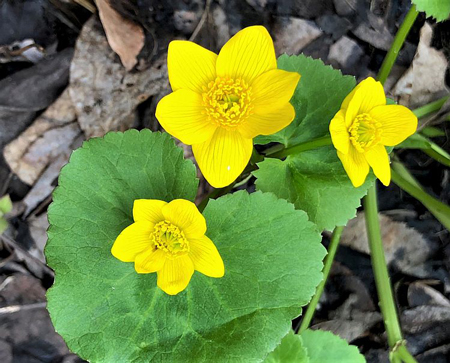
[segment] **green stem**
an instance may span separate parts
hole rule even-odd
[[[318,138],[290,147],[286,148],[282,145],[277,145],[269,149],[265,153],[265,157],[278,158],[283,158],[289,155],[325,146],[332,145],[331,137],[329,136]],[[253,150],[250,162],[241,175],[237,180],[228,186],[220,189],[215,189],[202,200],[198,206],[200,213],[204,210],[210,199],[215,199],[231,191],[236,183],[243,179],[251,172],[257,169],[256,164],[264,160],[264,156],[259,154],[254,148]]]
[[[253,149],[250,161],[250,165],[255,165],[260,162],[264,160],[264,156],[258,153],[254,147]]]
[[[412,5],[396,35],[392,45],[385,58],[380,69],[378,76],[378,80],[383,84],[384,84],[389,75],[398,55],[411,28],[414,22],[417,17],[418,13],[415,5]]]
[[[402,335],[392,291],[382,243],[378,213],[376,185],[374,185],[368,190],[368,194],[364,199],[364,208],[366,220],[366,224],[373,269],[382,314],[387,334],[389,345],[392,351],[402,340]]]
[[[396,170],[397,166],[394,162],[391,171],[391,175],[392,181],[409,194],[410,194],[415,198],[424,203],[431,205],[440,209],[440,205],[435,202],[440,202],[424,191],[418,184],[414,184],[406,180],[399,175]],[[445,212],[447,211],[439,209],[440,212]]]
[[[221,189],[214,189],[214,190],[209,193],[209,194],[205,196],[198,206],[198,210],[199,210],[201,214],[207,205],[210,199],[214,199],[218,197],[219,197]]]
[[[393,182],[406,192],[421,202],[449,231],[450,229],[450,207],[439,200],[433,197],[423,190],[420,184],[416,181],[405,167],[401,163],[394,161],[391,168],[391,178]]]
[[[384,254],[378,212],[376,185],[373,185],[368,191],[367,196],[363,199],[369,245],[374,275],[379,299],[379,303],[387,334],[389,346],[391,350],[390,359],[392,363],[400,363],[402,358],[398,356],[396,350],[403,342],[402,334],[398,317],[386,262]],[[384,84],[388,77],[407,36],[418,14],[415,5],[412,5],[397,33],[393,42],[384,60],[377,77],[380,82]]]
[[[450,160],[438,152],[433,149],[423,149],[423,152],[429,156],[445,166],[450,167]]]
[[[323,275],[323,279],[316,289],[316,292],[309,304],[307,309],[302,319],[301,325],[299,331],[299,335],[308,328],[314,316],[315,311],[318,303],[322,294],[328,278],[331,268],[333,262],[339,245],[340,240],[344,227],[339,226],[335,228],[328,249],[328,253],[326,257],[324,262]]]
[[[293,146],[287,148],[281,149],[277,146],[266,151],[266,156],[268,157],[281,159],[290,155],[314,149],[321,147],[332,145],[332,141],[330,136],[327,136],[315,139]]]
[[[403,362],[408,363],[418,363],[417,361],[407,349],[405,345],[402,344],[398,349],[397,351],[397,355],[400,357]]]
[[[208,203],[210,199],[216,199],[219,197],[228,193],[233,189],[236,184],[246,178],[252,171],[257,169],[256,164],[265,158],[257,152],[254,148],[251,157],[250,162],[239,177],[232,183],[226,187],[215,189],[211,192],[202,200],[198,206],[199,212],[203,212]]]
[[[202,213],[203,211],[207,205],[210,199],[215,199],[230,192],[233,188],[236,183],[236,181],[223,188],[221,188],[215,189],[211,192],[202,200],[198,206],[198,210]]]
[[[416,116],[417,118],[421,118],[432,113],[440,110],[445,103],[449,100],[450,96],[447,95],[447,96],[435,101],[420,107],[413,110],[413,112]]]

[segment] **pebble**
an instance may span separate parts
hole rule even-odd
[[[361,0],[333,0],[335,8],[337,14],[343,16],[350,16],[356,13],[358,9],[362,2]]]
[[[291,17],[279,17],[275,29],[275,47],[277,54],[287,53],[288,54],[297,54],[306,46],[321,35],[322,31],[317,26],[314,22],[302,19]]]
[[[317,24],[321,29],[323,31],[327,34],[331,35],[334,40],[336,40],[340,38],[347,33],[347,32],[352,26],[351,22],[347,19],[334,14],[328,14],[324,15],[317,19]]]
[[[337,68],[341,68],[345,71],[351,68],[356,65],[364,53],[361,47],[353,40],[346,36],[344,36],[331,46],[328,58],[328,60],[333,66]]]

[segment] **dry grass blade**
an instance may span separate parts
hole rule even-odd
[[[84,7],[85,8],[89,11],[93,13],[95,13],[96,9],[95,6],[91,1],[87,0],[75,0],[73,1],[79,4],[79,5]]]
[[[22,305],[16,305],[8,306],[0,308],[0,316],[5,314],[9,314],[19,312],[23,310],[41,309],[46,307],[46,302],[41,302],[43,303],[37,303]]]

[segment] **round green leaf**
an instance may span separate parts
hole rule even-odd
[[[329,134],[329,123],[339,109],[343,100],[356,84],[355,78],[351,76],[343,76],[341,72],[326,65],[320,60],[314,59],[303,55],[291,56],[284,54],[278,58],[278,68],[288,71],[300,73],[301,77],[294,94],[290,102],[294,106],[296,115],[292,123],[282,130],[275,134],[266,136],[260,136],[255,139],[255,143],[260,144],[265,144],[271,142],[278,142],[283,144],[287,147],[299,144]]]
[[[286,199],[300,209],[306,211],[309,217],[317,226],[321,230],[333,230],[335,226],[341,226],[346,225],[347,221],[355,217],[357,208],[361,205],[361,198],[367,194],[367,190],[374,180],[374,176],[371,172],[361,187],[355,188],[349,179],[333,147],[325,147],[317,150],[304,152],[297,155],[290,156],[284,161],[268,158],[258,164],[259,169],[253,173],[257,179],[256,184],[257,189],[267,192],[273,192],[280,198]]]
[[[210,202],[204,212],[208,228],[207,234],[215,243],[225,263],[225,276],[217,280],[195,272],[187,289],[176,296],[169,296],[156,287],[156,274],[137,275],[132,264],[120,262],[111,255],[110,249],[117,235],[132,222],[132,202],[138,198],[154,198],[168,200],[177,198],[194,199],[197,183],[192,162],[183,160],[182,153],[166,135],[131,131],[125,133],[109,134],[103,139],[92,139],[74,153],[69,164],[63,169],[49,214],[50,224],[48,245],[46,251],[49,265],[55,270],[55,285],[48,291],[48,308],[56,329],[63,337],[72,351],[93,362],[260,362],[279,342],[289,329],[291,319],[300,314],[302,306],[308,302],[321,278],[322,260],[326,252],[320,242],[320,235],[305,213],[294,209],[293,205],[270,194],[241,192]]]
[[[450,0],[412,0],[412,3],[415,4],[418,11],[426,12],[427,17],[432,17],[439,21],[443,21],[449,18],[450,14]]]
[[[9,213],[12,209],[12,202],[9,196],[10,195],[4,195],[4,196],[0,198],[0,216],[2,216],[5,214]]]
[[[280,344],[274,351],[269,354],[264,363],[310,363],[307,352],[307,348],[303,347],[303,343],[301,337],[297,335],[291,330],[282,340]]]
[[[353,187],[341,163],[333,146],[316,149],[289,156],[284,161],[266,158],[263,162],[258,164],[259,170],[252,172],[256,178],[256,188],[262,191],[275,193],[279,198],[286,199],[308,213],[310,220],[314,222],[320,230],[331,230],[338,225],[345,225],[347,221],[355,216],[361,200],[374,180],[374,176],[370,173],[365,184],[357,189]],[[265,142],[280,142],[287,147],[329,135],[329,125],[331,120],[340,108],[342,102],[355,86],[355,77],[343,76],[341,72],[323,64],[322,60],[316,60],[302,55],[296,56],[283,55],[278,60],[278,67],[285,70],[298,72],[302,76],[291,102],[296,110],[296,116],[293,122],[277,134],[261,137],[256,141]]]
[[[314,330],[307,329],[301,335],[303,347],[307,349],[309,359],[309,363],[365,363],[366,361],[363,355],[361,355],[357,347],[349,344],[344,340],[328,331]]]
[[[269,354],[264,363],[366,363],[365,358],[359,352],[357,347],[350,345],[344,340],[328,331],[312,330],[308,329],[299,336],[292,331],[283,338],[279,346],[273,352]]]

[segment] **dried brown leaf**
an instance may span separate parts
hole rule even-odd
[[[144,45],[145,39],[143,30],[140,26],[129,20],[124,18],[115,10],[111,6],[107,0],[96,0],[97,6],[99,10],[99,15],[104,28],[109,45],[119,56],[123,65],[127,70],[131,70],[137,63],[137,57]]]
[[[399,98],[399,103],[406,105],[412,108],[428,103],[437,98],[444,96],[448,91],[445,84],[445,74],[448,64],[447,60],[442,50],[438,50],[432,47],[431,44],[433,33],[433,27],[426,22],[421,30],[419,44],[413,61],[411,66],[399,80],[393,90],[393,95]]]
[[[71,66],[71,73],[69,91],[72,102],[76,110],[78,121],[87,138],[102,136],[109,131],[123,131],[132,127],[135,120],[135,110],[138,105],[154,95],[157,99],[168,92],[169,88],[167,77],[166,54],[159,55],[148,69],[138,72],[127,72],[114,55],[102,31],[98,29],[98,20],[92,16],[84,25],[76,44],[74,57]]]
[[[68,156],[71,152],[73,143],[82,133],[78,124],[74,106],[73,106],[67,88],[60,97],[26,130],[16,139],[6,146],[4,150],[4,156],[12,171],[24,182],[30,185],[34,184],[40,176],[53,161],[63,154]]]
[[[404,223],[395,221],[384,215],[380,214],[379,216],[382,236],[387,263],[392,265],[404,272],[420,276],[424,273],[422,270],[423,264],[432,253],[434,246],[422,236],[419,232],[414,229],[409,227]],[[349,222],[344,230],[341,240],[341,244],[363,253],[369,254],[369,248],[366,230],[365,218],[363,213],[358,213],[357,217]]]

